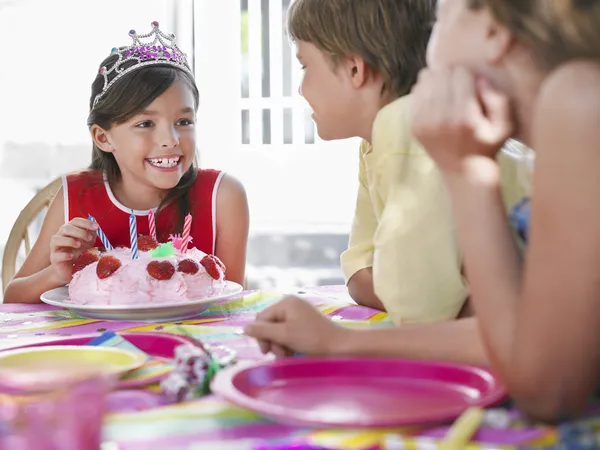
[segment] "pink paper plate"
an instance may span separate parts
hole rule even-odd
[[[446,363],[392,359],[349,358],[337,359],[289,358],[270,362],[238,365],[217,374],[212,384],[213,391],[233,403],[285,424],[320,427],[390,427],[439,423],[454,420],[470,406],[491,406],[505,399],[506,392],[492,372],[477,367]]]

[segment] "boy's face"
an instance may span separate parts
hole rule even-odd
[[[299,40],[296,44],[297,48],[297,57],[303,67],[304,75],[298,92],[306,99],[313,111],[312,117],[315,122],[319,136],[324,140],[344,139],[357,136],[357,121],[360,114],[360,98],[357,91],[352,83],[351,74],[345,64],[341,61],[336,68],[330,58],[313,44]]]

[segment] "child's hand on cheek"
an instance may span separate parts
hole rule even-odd
[[[257,339],[263,353],[271,352],[280,357],[287,356],[295,353],[299,353],[316,356],[330,354],[332,345],[339,343],[340,338],[339,333],[344,330],[332,322],[306,301],[296,297],[287,297],[258,314],[254,323],[247,326],[244,330],[245,334]]]
[[[67,284],[72,278],[73,263],[81,253],[87,249],[92,248],[96,239],[97,224],[89,220],[81,218],[76,218],[62,226],[54,236],[50,239],[50,262],[55,270],[56,278],[62,283]]]
[[[462,172],[468,166],[471,159],[487,158],[492,160],[515,129],[507,97],[495,89],[487,79],[477,77],[463,68],[425,69],[421,71],[417,84],[412,89],[412,132],[444,172]]]

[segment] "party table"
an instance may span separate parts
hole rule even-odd
[[[239,408],[214,395],[191,401],[130,412],[109,414],[105,419],[104,434],[107,450],[167,449],[172,450],[216,449],[301,448],[364,449],[390,448],[423,449],[437,448],[438,441],[447,431],[448,427],[369,430],[321,430],[296,428],[271,422],[250,411]],[[205,343],[226,346],[236,351],[240,360],[251,361],[264,359],[255,341],[239,332],[245,325],[253,321],[257,313],[282,298],[282,292],[245,291],[238,298],[219,301],[196,317],[172,323],[155,323],[93,320],[82,318],[65,310],[45,305],[0,305],[0,350],[23,345],[69,337],[81,334],[100,334],[107,331],[183,333]],[[561,439],[586,443],[596,440],[596,431],[600,426],[600,414],[591,413],[585,420],[558,428],[553,428],[527,423],[516,410],[498,410],[507,421],[508,429],[484,428],[475,437],[481,442],[469,445],[470,449],[510,449],[557,445]],[[344,286],[324,286],[304,289],[298,293],[331,319],[352,327],[388,327],[393,325],[385,313],[353,304]],[[149,386],[146,391],[158,391],[156,386]]]

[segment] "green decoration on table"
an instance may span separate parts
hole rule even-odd
[[[203,396],[210,394],[210,384],[215,375],[223,368],[235,362],[238,353],[223,346],[218,346],[219,349],[227,350],[228,354],[226,358],[219,359],[219,358],[215,356],[211,350],[211,345],[203,344],[183,327],[178,325],[173,328],[180,334],[198,342],[202,348],[210,358],[210,360],[206,368],[203,380],[194,391],[196,395]]]
[[[167,242],[154,249],[149,251],[150,258],[164,258],[174,256],[177,252],[172,243],[171,242]]]
[[[218,360],[214,358],[212,358],[207,367],[205,376],[203,382],[201,393],[203,395],[208,395],[210,392],[210,383],[212,379],[216,374],[222,367]]]

